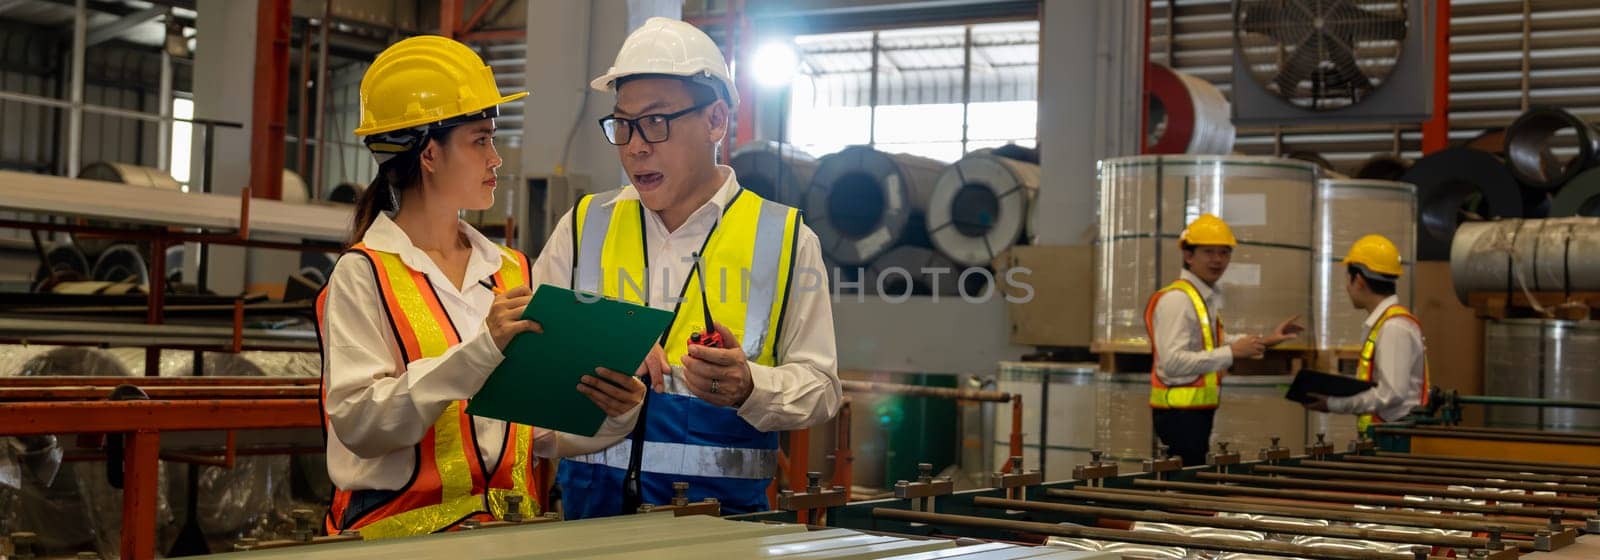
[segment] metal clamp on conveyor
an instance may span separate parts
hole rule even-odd
[[[1233,452],[1227,451],[1230,443],[1225,441],[1218,441],[1218,451],[1207,453],[1207,465],[1216,466],[1219,472],[1223,471],[1225,466],[1239,464],[1242,460],[1241,456],[1237,451]]]
[[[913,509],[920,511],[933,511],[933,498],[951,495],[954,491],[953,481],[948,478],[933,479],[931,472],[933,466],[929,463],[918,463],[919,476],[917,482],[909,482],[905,480],[896,481],[894,492],[896,498],[914,500]],[[1014,457],[1012,461],[1018,461],[1021,457]]]
[[[1043,472],[1039,470],[1024,470],[1022,465],[1023,457],[1019,456],[1013,456],[1009,458],[1010,473],[998,472],[991,474],[991,484],[995,487],[1005,490],[1006,496],[1011,499],[1026,500],[1026,487],[1043,484]],[[1098,452],[1094,452],[1098,456]]]
[[[1356,440],[1349,442],[1348,447],[1349,452],[1356,454],[1370,453],[1377,450],[1377,445],[1375,441],[1370,439],[1363,434]]]
[[[1316,443],[1311,445],[1306,446],[1305,450],[1307,455],[1313,458],[1320,459],[1334,453],[1334,446],[1325,441],[1325,433],[1316,433]]]
[[[848,490],[840,486],[835,486],[830,489],[823,489],[820,484],[821,472],[807,472],[808,483],[805,493],[798,493],[785,489],[778,494],[778,508],[782,510],[796,512],[813,523],[822,524],[822,519],[834,508],[847,505],[849,497]]]
[[[1116,463],[1106,463],[1102,462],[1103,451],[1093,450],[1091,454],[1091,460],[1089,464],[1074,466],[1073,479],[1085,481],[1090,487],[1098,487],[1103,485],[1102,479],[1118,476],[1118,467]]]
[[[1141,465],[1144,472],[1152,473],[1157,480],[1164,480],[1166,476],[1165,473],[1181,470],[1183,465],[1181,457],[1172,457],[1170,454],[1170,447],[1166,446],[1161,446],[1158,452],[1158,457],[1150,460],[1143,461]]]
[[[1280,446],[1280,437],[1274,436],[1270,438],[1271,440],[1271,447],[1261,449],[1259,453],[1259,460],[1269,463],[1276,463],[1287,460],[1291,457],[1291,449]]]
[[[674,482],[672,486],[674,491],[674,496],[669,505],[640,504],[637,513],[647,513],[667,511],[672,511],[676,517],[681,517],[691,515],[702,515],[721,516],[720,501],[713,497],[708,497],[701,501],[691,503],[688,498],[689,482]]]

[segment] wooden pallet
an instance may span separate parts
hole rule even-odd
[[[1579,292],[1575,293],[1553,292],[1517,292],[1510,293],[1487,292],[1467,294],[1469,305],[1480,318],[1494,319],[1544,317],[1569,320],[1600,319],[1600,292]],[[1539,308],[1544,308],[1546,313],[1540,314],[1534,303]]]

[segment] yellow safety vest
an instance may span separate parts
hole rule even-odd
[[[1175,290],[1185,293],[1193,304],[1200,325],[1204,350],[1210,352],[1223,335],[1222,324],[1219,317],[1215,336],[1213,336],[1209,312],[1202,297],[1190,282],[1180,279],[1157,292],[1150,298],[1145,315],[1145,320],[1152,351],[1150,407],[1157,409],[1216,409],[1220,402],[1220,384],[1221,372],[1213,371],[1205,373],[1192,382],[1181,386],[1169,386],[1162,382],[1156,371],[1156,365],[1159,361],[1155,341],[1153,315],[1159,299],[1168,292]]]
[[[783,308],[789,294],[800,217],[798,210],[762,199],[753,192],[740,189],[701,248],[700,272],[692,272],[682,287],[673,323],[662,345],[670,364],[680,365],[692,333],[705,331],[704,308],[708,302],[701,298],[698,274],[704,272],[705,290],[714,320],[728,328],[740,342],[750,362],[776,366],[776,345]],[[577,290],[635,303],[646,304],[648,263],[641,202],[637,198],[617,199],[618,190],[587,196],[579,202],[573,219],[577,253],[574,260],[574,286]],[[668,263],[675,268],[689,263]]]
[[[1411,321],[1420,328],[1420,321],[1406,309],[1399,305],[1393,305],[1385,310],[1370,330],[1363,344],[1358,363],[1357,378],[1363,381],[1371,381],[1373,377],[1373,359],[1375,355],[1377,339],[1381,328],[1388,319],[1398,317]],[[1375,414],[1360,414],[1357,421],[1358,434],[1365,434],[1371,426],[1383,423],[1383,419]],[[1424,377],[1421,389],[1420,404],[1425,407],[1429,403],[1430,375],[1425,356],[1424,358]]]

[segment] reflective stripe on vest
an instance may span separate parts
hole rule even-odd
[[[1147,305],[1145,320],[1152,351],[1151,389],[1149,403],[1152,408],[1163,409],[1216,409],[1220,402],[1220,371],[1207,372],[1187,384],[1179,386],[1168,386],[1162,382],[1156,370],[1159,359],[1156,348],[1154,329],[1154,312],[1158,302],[1166,293],[1174,290],[1183,292],[1193,304],[1201,330],[1203,351],[1213,351],[1224,334],[1219,317],[1215,337],[1212,331],[1211,316],[1203,299],[1194,286],[1186,280],[1179,279],[1153,295]]]
[[[327,520],[329,533],[357,528],[366,540],[417,535],[449,529],[466,519],[501,517],[510,509],[510,495],[523,497],[518,508],[525,517],[538,515],[537,493],[532,484],[539,480],[536,461],[532,453],[533,427],[508,423],[506,441],[494,473],[487,472],[479,457],[471,416],[464,413],[465,401],[451,402],[416,446],[416,463],[411,481],[387,502],[360,514],[347,526],[345,522],[352,491],[337,489]],[[461,341],[427,276],[406,266],[398,255],[374,250],[358,244],[352,249],[364,255],[371,265],[404,363],[438,356]],[[501,268],[494,276],[495,290],[499,292],[527,284],[529,268],[526,256],[503,246]],[[319,329],[325,317],[326,290],[317,305]]]
[[[1399,317],[1410,321],[1420,329],[1420,321],[1405,308],[1399,305],[1392,305],[1381,314],[1378,320],[1369,331],[1360,353],[1357,371],[1357,379],[1369,382],[1373,380],[1373,360],[1375,356],[1376,345],[1380,330],[1384,323],[1391,318]],[[1365,434],[1371,426],[1384,423],[1380,415],[1372,414],[1360,414],[1357,420],[1358,434]],[[1429,401],[1430,383],[1430,373],[1425,356],[1424,359],[1424,375],[1420,398],[1420,406],[1427,406]]]
[[[738,339],[749,362],[776,366],[780,318],[791,280],[795,245],[800,223],[798,211],[741,190],[726,208],[701,250],[706,298],[701,298],[699,273],[691,270],[682,288],[674,319],[662,345],[670,364],[680,367],[690,334],[705,330],[703,308],[709,304],[712,316]],[[777,433],[758,432],[731,409],[713,406],[693,396],[674,379],[668,382],[668,393],[650,395],[642,470],[646,474],[750,479],[769,478],[776,472]],[[635,198],[618,199],[619,190],[584,197],[574,213],[575,256],[574,289],[643,305],[651,289],[645,280],[648,263],[641,202]],[[570,458],[566,461],[626,469],[631,446],[626,440],[606,450]],[[687,267],[691,263],[665,263],[657,267]]]

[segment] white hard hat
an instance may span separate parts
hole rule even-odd
[[[737,107],[739,100],[737,90],[721,51],[712,39],[701,30],[683,21],[662,17],[651,17],[626,39],[613,64],[607,72],[591,81],[591,87],[597,91],[614,92],[617,80],[628,76],[644,74],[657,74],[677,76],[701,80],[727,98],[730,108]]]

